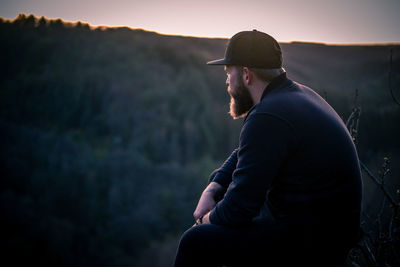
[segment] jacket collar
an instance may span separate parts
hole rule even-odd
[[[264,90],[260,100],[261,101],[269,92],[278,87],[282,84],[288,80],[286,75],[286,71],[278,76],[272,79],[271,81]]]
[[[272,79],[271,81],[264,90],[260,100],[260,103],[262,100],[268,93],[277,88],[280,87],[290,81],[287,77],[286,75],[286,71],[278,76]],[[248,112],[244,120],[245,122],[247,118],[252,111],[257,105],[254,105]]]

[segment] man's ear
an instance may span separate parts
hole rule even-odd
[[[243,82],[247,85],[248,85],[252,82],[253,78],[253,74],[249,69],[248,67],[243,67],[243,72],[242,70],[243,76]]]

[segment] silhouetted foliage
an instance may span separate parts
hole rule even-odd
[[[234,121],[228,116],[229,98],[226,92],[223,69],[206,66],[204,62],[222,56],[227,40],[166,36],[150,32],[125,28],[92,28],[83,22],[71,23],[20,14],[14,21],[0,20],[0,49],[3,53],[0,68],[0,165],[0,211],[2,215],[2,240],[6,246],[5,255],[15,263],[36,263],[54,266],[152,266],[158,257],[166,258],[165,247],[176,241],[176,237],[192,224],[192,212],[211,171],[219,165],[237,144],[241,121]],[[386,87],[385,46],[328,46],[317,44],[282,44],[288,76],[317,90],[322,88],[334,108],[342,115],[350,114],[354,86],[359,88],[363,109],[363,116],[359,127],[358,144],[360,156],[367,163],[375,161],[384,152],[395,162],[399,162],[400,111],[392,102]],[[392,84],[394,88],[399,88],[399,56],[393,58]],[[374,205],[374,198],[366,198],[364,205],[369,207]],[[392,173],[400,174],[398,165],[393,164]],[[150,253],[154,256],[152,260],[144,258]],[[373,195],[370,190],[366,187],[365,192]],[[153,255],[160,248],[160,255]]]

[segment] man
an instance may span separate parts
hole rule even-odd
[[[233,36],[229,42],[223,59],[207,62],[211,65],[225,65],[227,90],[231,97],[230,112],[233,118],[245,117],[239,140],[239,146],[219,169],[212,173],[209,184],[202,194],[194,214],[197,223],[182,236],[175,260],[175,266],[290,266],[301,264],[305,266],[327,266],[343,263],[349,250],[357,238],[360,220],[361,198],[361,176],[356,149],[344,124],[333,108],[311,89],[288,79],[282,65],[282,55],[280,47],[276,40],[267,34],[255,30],[240,32]]]

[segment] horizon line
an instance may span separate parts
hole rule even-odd
[[[44,18],[49,21],[61,20],[63,22],[67,24],[75,24],[79,23],[87,24],[90,29],[94,29],[115,28],[115,29],[122,28],[127,28],[131,30],[141,30],[147,32],[165,36],[178,37],[188,38],[211,39],[221,39],[228,40],[232,37],[220,36],[216,36],[196,35],[186,34],[172,33],[162,32],[155,30],[142,28],[140,27],[136,28],[132,26],[126,25],[114,25],[92,24],[80,20],[74,21],[68,21],[61,18],[50,18],[43,16],[37,16],[33,14],[27,14],[21,13],[13,19],[3,18],[5,17],[0,16],[0,20],[2,19],[7,22],[12,22],[22,15],[28,17],[32,15],[37,19]],[[295,43],[304,44],[311,44],[333,46],[400,46],[400,41],[369,42],[328,42],[312,40],[298,40],[278,40],[279,43],[286,44],[297,44]]]

